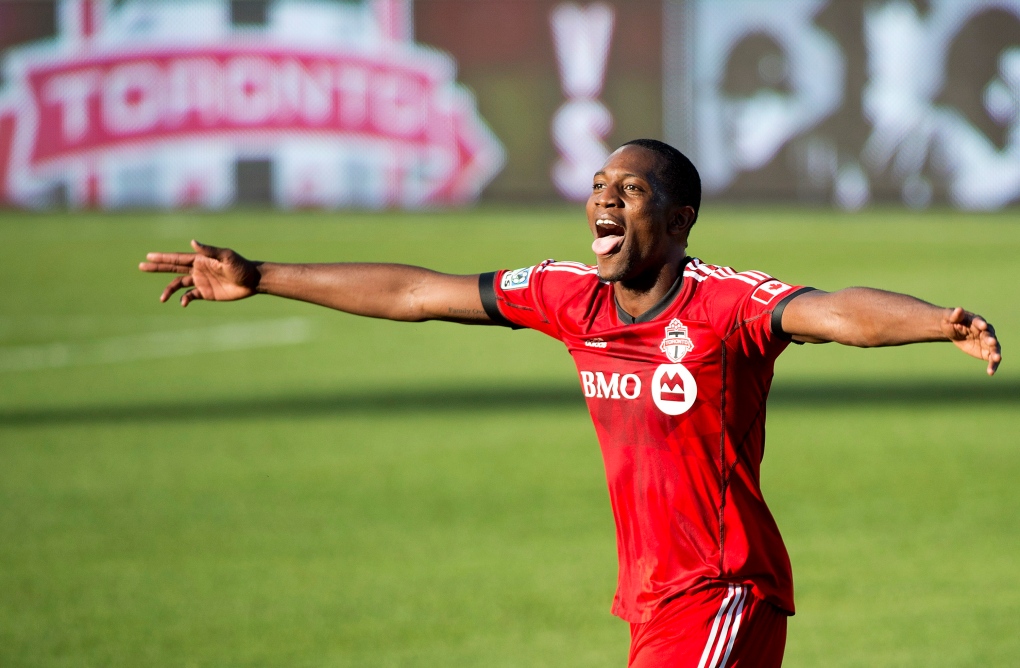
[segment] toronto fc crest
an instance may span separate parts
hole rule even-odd
[[[679,363],[685,356],[689,352],[695,347],[688,335],[688,328],[677,319],[673,319],[665,329],[666,335],[660,346],[660,350],[674,363]]]

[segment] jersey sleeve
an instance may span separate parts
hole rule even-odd
[[[708,307],[709,317],[715,330],[727,343],[740,349],[746,356],[776,358],[793,339],[782,329],[782,314],[788,303],[798,296],[815,289],[811,287],[789,284],[757,271],[736,272],[727,268],[715,268],[714,275],[706,279],[717,283]]]
[[[513,270],[502,270],[480,274],[479,279],[479,290],[484,309],[489,317],[498,324],[515,329],[526,328],[535,329],[555,338],[560,339],[560,331],[554,317],[556,306],[556,291],[555,280],[544,270],[551,260],[536,265]]]

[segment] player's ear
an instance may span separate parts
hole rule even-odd
[[[685,244],[689,233],[696,219],[696,213],[692,206],[683,206],[677,208],[671,218],[669,225],[669,230],[670,234],[677,237]]]

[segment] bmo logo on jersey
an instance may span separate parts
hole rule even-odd
[[[641,394],[641,380],[636,374],[626,374],[612,373],[608,380],[603,372],[580,371],[581,383],[585,397],[590,398],[626,399],[631,400],[635,399]]]
[[[661,364],[653,375],[652,384],[652,397],[655,404],[663,413],[673,416],[680,415],[688,411],[696,400],[697,394],[697,384],[691,373],[681,364]]]

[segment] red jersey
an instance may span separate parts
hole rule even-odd
[[[482,302],[491,318],[502,324],[539,330],[563,342],[573,356],[603,455],[617,531],[619,576],[612,612],[633,624],[646,622],[662,602],[698,585],[715,582],[749,585],[756,596],[792,614],[794,609],[790,561],[775,522],[761,495],[759,470],[765,442],[765,404],[773,375],[774,361],[791,340],[781,330],[781,310],[791,298],[810,288],[788,285],[758,271],[738,272],[687,257],[682,275],[659,303],[637,319],[627,314],[616,303],[613,284],[601,281],[594,267],[579,263],[547,261],[533,267],[481,275]]]

